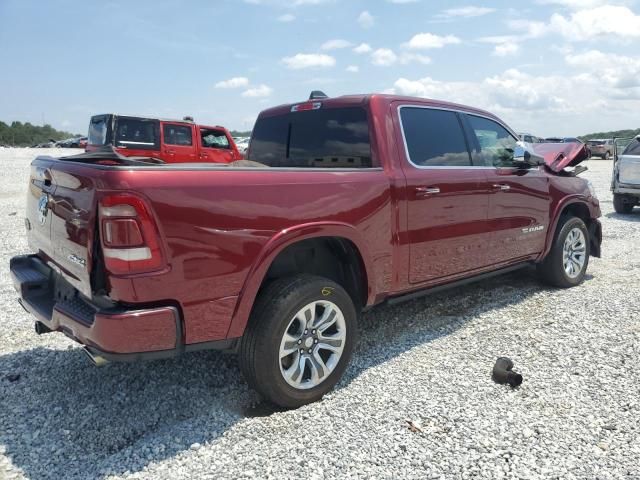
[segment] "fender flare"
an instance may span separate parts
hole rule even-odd
[[[563,211],[569,206],[575,204],[581,204],[586,206],[590,213],[591,218],[594,218],[592,214],[592,208],[587,200],[587,198],[582,195],[575,195],[568,198],[562,202],[557,204],[552,217],[546,237],[544,251],[539,255],[538,261],[543,260],[548,254],[552,247],[559,220]]]
[[[367,279],[367,305],[372,304],[376,296],[372,260],[361,233],[351,225],[339,222],[314,222],[281,230],[268,241],[257,256],[250,269],[240,292],[227,334],[227,338],[235,338],[243,336],[256,296],[269,268],[276,257],[287,247],[304,240],[322,237],[338,237],[352,242],[355,246],[362,259],[364,271]]]

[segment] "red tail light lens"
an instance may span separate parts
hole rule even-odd
[[[113,274],[120,275],[139,273],[160,269],[165,263],[160,245],[158,229],[148,207],[143,199],[131,194],[117,194],[105,196],[101,199],[99,207],[100,230],[103,254],[107,270]]]

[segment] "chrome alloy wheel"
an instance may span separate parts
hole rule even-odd
[[[279,351],[279,361],[281,374],[287,383],[294,388],[304,390],[315,387],[323,382],[337,366],[342,355],[346,339],[346,323],[342,312],[337,305],[329,301],[322,300],[309,303],[298,311],[289,323],[282,338]]]
[[[563,249],[563,266],[566,274],[573,279],[579,276],[583,269],[586,261],[586,241],[584,233],[581,229],[576,227],[570,230],[564,242]]]

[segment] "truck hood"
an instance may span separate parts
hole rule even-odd
[[[574,167],[589,157],[585,144],[575,143],[543,143],[541,144],[533,144],[533,153],[544,158],[545,163],[549,169],[557,173],[565,168],[570,166]]]

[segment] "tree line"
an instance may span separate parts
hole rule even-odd
[[[34,125],[28,122],[24,123],[18,121],[14,121],[9,124],[0,121],[0,145],[19,146],[30,146],[46,142],[50,140],[58,141],[73,137],[80,136],[79,134],[73,134],[69,132],[57,130],[50,125],[46,124],[42,126]]]
[[[589,134],[579,137],[582,141],[586,141],[594,139],[600,139],[623,138],[632,138],[636,136],[640,135],[640,128],[636,129],[630,129],[613,131],[593,133]]]

